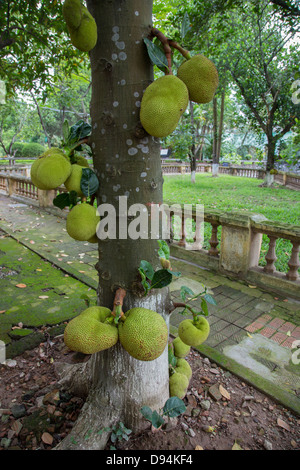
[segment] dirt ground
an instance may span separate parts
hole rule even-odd
[[[184,414],[165,423],[160,430],[151,429],[150,422],[147,430],[139,434],[130,433],[128,442],[123,439],[113,444],[110,440],[107,445],[107,451],[113,445],[118,450],[186,450],[300,450],[300,418],[230,373],[217,366],[195,351],[191,351],[187,358],[192,368],[193,374],[185,399],[186,409]],[[81,398],[72,396],[58,388],[55,370],[55,362],[74,362],[74,355],[64,345],[62,335],[40,344],[38,348],[28,351],[0,366],[0,450],[51,450],[70,432],[85,401]]]

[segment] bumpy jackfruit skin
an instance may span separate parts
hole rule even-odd
[[[95,20],[86,7],[82,6],[82,16],[81,21],[79,27],[75,29],[68,27],[69,32],[72,44],[75,47],[81,51],[88,52],[94,48],[97,42],[97,26]]]
[[[38,169],[43,157],[40,157],[34,161],[31,166],[30,174],[30,178],[32,182],[38,189],[45,190],[48,188],[40,182],[37,177],[37,173]]]
[[[162,354],[168,342],[168,329],[165,320],[157,312],[147,309],[138,307],[130,310],[125,313],[126,320],[119,322],[119,340],[124,349],[133,357],[141,361],[152,361]]]
[[[80,166],[89,168],[89,164],[85,157],[81,156],[82,155],[77,155],[75,158],[75,163]]]
[[[178,335],[173,341],[174,351],[174,355],[179,358],[183,358],[187,356],[189,354],[190,350],[190,346],[184,343],[183,342]]]
[[[142,98],[140,112],[140,121],[147,133],[155,137],[165,137],[171,134],[175,129],[181,116],[188,106],[189,98],[187,87],[179,78],[173,75],[166,75],[159,78],[146,88]]]
[[[63,16],[65,20],[68,27],[73,29],[77,29],[80,25],[82,17],[82,6],[80,0],[66,0],[63,4],[62,10]]]
[[[205,318],[200,316],[196,321],[189,319],[183,320],[179,325],[178,330],[178,334],[181,340],[186,344],[190,346],[196,347],[203,343],[207,338],[209,336],[210,328],[209,322]]]
[[[77,164],[73,164],[71,167],[71,173],[70,175],[64,183],[64,185],[68,191],[76,191],[79,197],[83,196],[80,185],[82,175],[82,171],[83,167]]]
[[[90,307],[69,322],[66,327],[64,333],[64,341],[67,347],[73,351],[77,351],[86,354],[92,354],[110,348],[116,344],[118,340],[118,328],[112,323],[105,323],[105,320],[111,315],[111,311],[104,307]]]
[[[183,358],[179,358],[178,357],[177,362],[175,369],[176,372],[184,374],[188,379],[189,380],[191,379],[192,375],[192,370],[188,362]]]
[[[212,100],[219,82],[217,69],[212,61],[203,55],[199,54],[192,57],[181,64],[177,72],[177,77],[181,79],[187,86],[189,93],[189,99],[197,103],[207,103]]]
[[[40,189],[48,190],[50,189],[54,189],[62,185],[69,176],[71,172],[71,165],[69,161],[60,153],[51,153],[47,155],[42,155],[39,159],[35,161],[31,168],[31,175],[33,183]]]
[[[177,396],[178,398],[183,399],[186,394],[189,383],[189,382],[188,378],[184,374],[177,372],[176,372],[170,376],[169,381],[169,392],[171,397],[173,396]]]
[[[66,229],[69,236],[76,240],[81,241],[87,241],[95,235],[98,222],[100,221],[100,217],[96,214],[96,208],[86,203],[82,203],[73,207],[68,214],[66,222]]]
[[[95,235],[91,237],[91,238],[87,240],[89,243],[95,244],[99,242],[99,240],[97,236],[97,234],[95,234]]]

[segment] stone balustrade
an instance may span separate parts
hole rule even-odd
[[[174,257],[198,264],[205,269],[210,269],[234,278],[238,278],[282,294],[294,296],[300,298],[299,261],[300,239],[300,226],[274,222],[268,220],[262,215],[250,213],[226,213],[216,210],[204,211],[204,219],[199,225],[195,208],[191,210],[190,215],[186,217],[183,210],[183,206],[176,204],[180,209],[177,214],[173,212],[172,224],[174,229],[175,216],[180,215],[180,220],[176,222],[181,228],[181,236],[171,244],[171,253]],[[0,172],[0,192],[17,200],[53,211],[62,216],[66,216],[66,211],[56,210],[53,206],[53,200],[57,194],[67,190],[63,187],[53,190],[43,191],[36,188],[28,176],[10,172],[8,173]],[[196,231],[200,231],[203,223],[210,224],[211,232],[208,249],[201,248],[189,249],[186,226],[190,218],[197,225],[193,236],[194,240],[201,238]],[[293,246],[289,258],[287,272],[277,272],[275,266],[276,256],[275,252],[276,244],[279,239],[289,240]],[[269,238],[269,245],[265,258],[265,266],[260,266],[259,261],[262,256],[261,247],[263,234]],[[166,202],[168,206],[172,208],[172,204]]]

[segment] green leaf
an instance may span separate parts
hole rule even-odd
[[[217,304],[214,298],[209,294],[205,294],[204,297],[204,298],[206,301],[207,302],[213,305],[217,305]]]
[[[175,396],[171,397],[167,400],[163,409],[163,414],[171,418],[174,417],[178,416],[186,411],[186,407],[183,401],[179,398]]]
[[[152,65],[156,65],[159,69],[163,71],[164,73],[169,70],[168,67],[168,63],[165,54],[157,45],[147,38],[144,38],[144,42],[147,48],[147,51],[152,64]]]
[[[151,289],[154,288],[162,288],[168,285],[172,282],[172,275],[169,271],[165,269],[162,269],[155,272],[151,283]]]
[[[99,186],[99,182],[97,177],[93,170],[89,168],[83,168],[82,171],[82,175],[81,179],[80,186],[82,192],[85,196],[89,197],[94,194],[97,190]]]
[[[146,406],[143,406],[140,411],[141,411],[141,412],[145,419],[151,421],[152,417],[152,413],[153,413],[150,407]]]
[[[141,268],[148,279],[152,280],[154,273],[154,269],[150,263],[144,260],[141,260],[140,265],[140,270]]]
[[[181,272],[178,272],[172,271],[168,269],[167,271],[171,274],[176,277],[180,277],[181,276]]]
[[[61,209],[63,209],[71,204],[70,197],[69,193],[62,193],[60,194],[54,198],[53,203],[53,205]]]
[[[141,276],[141,282],[143,286],[145,291],[145,296],[148,293],[151,287],[149,282],[147,280],[146,276],[144,272],[140,267],[138,270]]]
[[[82,120],[79,120],[75,125],[71,126],[69,133],[68,139],[67,140],[67,144],[70,145],[74,144],[79,141],[90,135],[92,129],[91,125]]]
[[[177,359],[172,350],[173,349],[169,349],[168,352],[168,361],[169,365],[170,365],[175,368],[177,363]]]
[[[153,427],[158,428],[163,425],[165,421],[164,421],[163,417],[158,414],[156,410],[154,410],[152,414],[151,422],[153,426]]]
[[[160,248],[158,252],[160,258],[164,258],[168,260],[170,256],[170,249],[168,243],[164,240],[158,240],[158,243]]]
[[[203,298],[202,297],[201,304],[201,308],[203,312],[205,315],[206,316],[210,315],[209,314],[207,304],[205,299]]]
[[[182,21],[181,28],[181,38],[184,39],[184,38],[191,28],[189,16],[187,12],[185,12],[184,17]]]
[[[183,301],[185,301],[187,296],[192,297],[194,296],[194,292],[189,288],[186,286],[181,286],[180,293],[180,297],[181,297]]]

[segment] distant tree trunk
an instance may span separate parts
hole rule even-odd
[[[45,123],[43,118],[41,112],[39,105],[35,97],[33,92],[31,92],[31,95],[34,102],[36,106],[37,111],[41,125],[43,129],[45,136],[47,140],[47,144],[50,149],[51,147],[51,138],[48,132],[47,131]]]
[[[158,140],[144,133],[139,121],[139,105],[144,89],[153,81],[153,71],[143,43],[143,38],[148,36],[152,18],[152,0],[128,0],[124,3],[117,0],[87,0],[88,7],[97,23],[99,34],[97,45],[90,53],[92,76],[92,93],[91,106],[92,132],[91,143],[94,154],[94,168],[101,184],[97,198],[99,205],[105,203],[115,207],[118,221],[117,234],[120,222],[130,223],[133,219],[125,213],[119,213],[119,195],[127,198],[128,207],[140,203],[148,207],[148,220],[150,225],[150,209],[152,204],[162,204],[162,174],[160,158],[160,145]],[[88,362],[90,391],[81,413],[71,432],[57,448],[62,449],[103,449],[111,433],[103,429],[122,422],[135,432],[144,428],[146,423],[140,412],[142,406],[147,405],[156,410],[162,408],[169,396],[168,353],[167,347],[162,355],[153,361],[139,361],[130,356],[119,343],[113,348],[94,354]],[[151,238],[134,240],[117,235],[116,239],[99,242],[99,262],[96,266],[99,274],[98,304],[112,309],[115,292],[120,287],[126,290],[124,312],[133,307],[144,307],[158,312],[169,323],[170,300],[168,288],[160,289],[143,298],[138,281],[138,269],[141,260],[148,260],[155,268],[159,267],[157,240]],[[81,378],[82,374],[77,374],[77,381]]]
[[[225,97],[225,91],[222,91],[221,98],[220,118],[219,125],[219,129],[217,139],[217,161],[219,164],[221,154],[222,138],[223,129],[224,117]]]
[[[214,177],[218,176],[219,161],[218,158],[218,127],[217,106],[217,99],[215,96],[213,99],[213,145],[212,166],[212,176]]]

